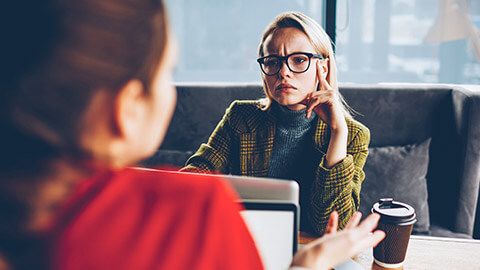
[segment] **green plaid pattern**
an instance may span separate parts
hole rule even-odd
[[[258,101],[235,101],[228,109],[206,144],[202,144],[199,149],[187,162],[182,171],[190,171],[206,173],[214,173],[267,177],[269,163],[275,135],[275,118],[267,111],[261,111]],[[352,119],[346,118],[349,132],[347,150],[347,156],[343,161],[328,169],[323,166],[330,136],[330,130],[326,124],[319,119],[316,125],[314,141],[316,148],[323,156],[317,168],[311,192],[311,210],[307,214],[318,236],[323,234],[331,211],[336,210],[339,214],[339,228],[343,229],[353,213],[359,209],[361,184],[365,177],[363,169],[368,153],[368,146],[370,139],[370,132],[364,125]]]

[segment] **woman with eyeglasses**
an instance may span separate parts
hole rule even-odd
[[[234,101],[206,144],[202,144],[198,151],[188,160],[184,171],[210,172],[289,179],[295,180],[300,184],[301,230],[319,235],[324,234],[330,213],[335,210],[339,215],[339,228],[343,228],[352,215],[359,208],[360,190],[364,176],[363,167],[367,158],[370,136],[368,128],[353,119],[346,104],[338,90],[334,56],[330,39],[320,25],[312,19],[298,12],[290,12],[279,15],[267,28],[260,43],[258,61],[261,70],[266,98],[258,101]]]

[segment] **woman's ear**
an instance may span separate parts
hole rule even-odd
[[[141,129],[138,127],[143,123],[147,109],[147,104],[144,90],[143,83],[137,79],[132,79],[126,83],[118,93],[115,99],[114,112],[114,126],[118,136],[122,139],[130,140],[132,139],[136,139],[137,134]]]
[[[143,84],[137,79],[133,79],[128,82],[117,92],[113,93],[107,90],[99,91],[93,98],[90,105],[85,114],[83,121],[81,140],[81,144],[84,149],[92,154],[94,160],[107,163],[114,166],[123,166],[130,162],[132,150],[138,147],[134,144],[140,141],[143,133],[149,108],[149,103],[144,91]]]

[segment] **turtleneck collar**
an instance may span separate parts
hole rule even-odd
[[[281,105],[274,101],[272,101],[272,112],[276,119],[277,125],[290,129],[304,129],[310,127],[310,126],[316,118],[316,114],[312,112],[312,116],[308,120],[306,117],[306,109],[298,110],[299,111],[291,110],[285,106]]]

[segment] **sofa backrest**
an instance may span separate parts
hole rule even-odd
[[[447,228],[454,232],[472,235],[475,221],[475,212],[478,195],[478,187],[479,177],[478,173],[467,173],[467,169],[480,163],[479,156],[480,151],[471,154],[472,161],[466,161],[466,153],[470,143],[468,134],[470,126],[476,123],[470,123],[471,115],[469,111],[471,93],[465,89],[446,86],[418,85],[403,84],[397,85],[385,85],[345,86],[341,87],[341,91],[350,106],[358,112],[356,119],[365,124],[371,131],[371,148],[391,146],[400,147],[407,145],[417,145],[431,137],[428,150],[427,181],[429,217],[430,223]],[[409,171],[415,170],[412,166],[422,166],[422,161],[417,156],[412,158],[411,166],[391,172],[394,179],[397,174],[408,175]],[[382,182],[382,179],[370,179],[367,171],[363,192],[368,193],[367,184]],[[420,193],[421,185],[410,186],[408,192],[416,196]],[[373,166],[392,168],[391,164],[384,164],[381,160]],[[403,152],[404,158],[409,156]]]
[[[431,85],[403,84],[395,85],[358,85],[340,84],[340,90],[349,105],[357,112],[354,118],[366,125],[371,130],[371,141],[372,153],[381,153],[384,147],[399,147],[419,144],[431,137],[428,147],[427,174],[428,204],[430,221],[455,232],[473,235],[480,239],[480,217],[475,217],[477,208],[480,177],[480,121],[475,113],[480,114],[480,95],[458,87]],[[176,110],[165,139],[159,151],[143,164],[149,166],[163,165],[182,166],[187,158],[203,143],[207,141],[210,135],[232,101],[257,99],[264,96],[261,84],[177,84],[178,96]],[[366,174],[365,185],[378,183],[383,179],[374,179],[375,173]],[[389,167],[380,160],[379,164],[366,164],[373,168]],[[361,192],[366,194],[370,191],[364,188]],[[405,172],[412,169],[404,167]],[[476,219],[477,227],[473,228]]]
[[[187,151],[196,151],[199,147],[201,143],[205,143],[231,103],[235,100],[248,100],[257,99],[263,97],[263,91],[261,86],[256,84],[183,84],[177,86],[177,106],[166,136],[160,149]]]

